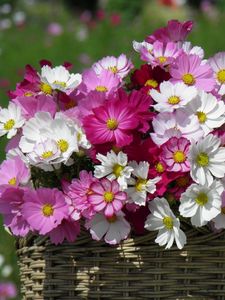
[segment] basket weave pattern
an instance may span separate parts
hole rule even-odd
[[[88,234],[82,233],[80,238],[73,244],[65,243],[59,246],[51,245],[46,238],[34,237],[19,239],[17,243],[19,262],[21,273],[21,281],[23,300],[64,300],[87,299],[130,299],[151,299],[158,300],[165,299],[182,300],[186,299],[203,300],[225,300],[225,232],[215,234],[204,228],[199,231],[190,227],[187,233],[188,239],[188,245],[181,251],[176,248],[165,250],[154,243],[155,235],[152,233],[124,241],[121,245],[114,247],[91,240]]]

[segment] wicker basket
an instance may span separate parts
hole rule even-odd
[[[136,299],[153,299],[157,300],[166,299],[181,300],[185,299],[206,300],[225,300],[225,231],[216,234],[203,227],[200,232],[190,227],[187,232],[188,244],[181,252],[174,247],[169,250],[165,250],[154,243],[155,236],[153,233],[127,240],[120,245],[115,247],[91,240],[88,233],[82,233],[81,237],[73,244],[65,243],[59,246],[51,245],[46,238],[29,237],[17,241],[17,251],[21,274],[21,290],[24,300],[64,300],[87,299],[113,299],[117,300]]]

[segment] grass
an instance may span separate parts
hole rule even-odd
[[[206,57],[213,55],[214,53],[225,49],[225,39],[220,38],[224,36],[224,16],[220,15],[216,20],[212,20],[200,14],[192,14],[187,10],[176,11],[167,9],[163,9],[151,3],[144,8],[140,16],[129,22],[126,20],[117,26],[112,26],[109,21],[105,20],[98,24],[93,28],[88,28],[79,22],[78,19],[71,15],[64,9],[60,7],[55,11],[56,19],[64,25],[64,33],[58,37],[50,37],[46,32],[46,27],[50,19],[53,19],[51,7],[43,3],[34,9],[29,7],[27,25],[22,28],[12,28],[6,31],[0,32],[0,44],[2,49],[0,75],[0,79],[7,79],[10,83],[8,89],[14,89],[17,82],[21,80],[21,71],[27,63],[39,68],[38,61],[44,58],[52,61],[56,66],[66,61],[71,61],[74,65],[74,71],[79,72],[85,67],[89,67],[91,63],[107,55],[118,55],[121,53],[125,53],[130,56],[136,65],[140,64],[139,57],[132,49],[132,40],[141,40],[159,26],[165,26],[168,19],[177,18],[182,20],[192,18],[196,19],[196,24],[190,39],[194,44],[199,45],[205,49]],[[0,253],[4,254],[8,263],[13,265],[15,270],[11,279],[18,283],[18,270],[16,265],[16,261],[14,243],[14,238],[4,232],[1,218],[0,221]],[[5,89],[0,89],[0,106],[7,107],[8,99]],[[79,41],[76,33],[80,30],[87,30],[88,35],[86,40]],[[80,62],[79,58],[81,54],[85,54],[90,57],[90,64],[85,66]],[[4,148],[6,143],[6,139],[2,137],[0,147],[0,160],[4,160]]]

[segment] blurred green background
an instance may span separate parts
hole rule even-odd
[[[6,107],[8,103],[7,91],[15,88],[16,83],[22,79],[24,66],[29,63],[39,69],[39,60],[44,59],[51,60],[55,66],[67,61],[73,63],[75,72],[80,72],[84,69],[91,66],[93,62],[107,55],[118,55],[125,52],[138,67],[141,63],[138,56],[132,49],[132,40],[141,41],[158,27],[165,26],[169,19],[178,19],[182,21],[189,19],[195,20],[194,29],[190,36],[189,40],[205,49],[206,58],[220,51],[225,51],[225,1],[194,0],[190,1],[178,0],[103,0],[96,1],[74,0],[63,1],[57,0],[18,0],[4,1],[0,0],[0,107]],[[2,278],[0,273],[0,282],[8,279],[14,281],[19,287],[19,279],[14,246],[14,238],[4,231],[0,218],[0,253],[5,256],[6,263],[13,267],[13,271],[9,278]],[[0,161],[4,159],[4,149],[6,140],[1,137],[0,148]]]

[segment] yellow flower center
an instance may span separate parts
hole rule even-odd
[[[168,230],[174,229],[173,228],[173,219],[171,217],[167,216],[163,218],[163,223]]]
[[[114,223],[117,219],[117,217],[118,216],[114,215],[110,217],[107,217],[107,221],[110,223]]]
[[[41,84],[40,88],[43,93],[48,95],[52,94],[52,89],[50,85],[45,83],[41,83]]]
[[[52,205],[50,204],[45,204],[44,206],[43,204],[42,211],[43,215],[46,217],[52,216],[54,212],[54,209]]]
[[[223,70],[218,71],[217,76],[216,74],[217,78],[217,79],[221,84],[225,83],[225,69],[221,69]]]
[[[16,184],[16,177],[11,178],[8,182],[8,184],[15,186]]]
[[[182,76],[182,78],[183,82],[188,85],[192,85],[195,84],[195,79],[193,75],[189,73],[185,74]]]
[[[160,173],[163,173],[165,170],[164,165],[163,167],[162,163],[158,162],[155,166],[156,171]]]
[[[180,102],[180,98],[176,96],[172,96],[168,98],[168,103],[172,105],[178,104]]]
[[[209,163],[209,158],[207,154],[203,152],[202,152],[198,154],[196,158],[196,160],[197,164],[203,167],[207,166]]]
[[[189,178],[186,176],[181,176],[183,177],[179,177],[176,181],[177,186],[180,187],[186,187],[189,182]]]
[[[113,173],[116,177],[117,178],[120,176],[122,171],[123,171],[124,168],[125,167],[118,164],[115,164],[113,167]]]
[[[148,79],[145,83],[145,86],[154,87],[152,88],[157,88],[158,86],[158,82],[157,81],[152,79]]]
[[[174,153],[173,154],[173,158],[176,163],[182,163],[186,160],[186,156],[184,152],[179,150]]]
[[[222,207],[221,209],[221,213],[224,214],[225,214],[225,207]]]
[[[208,202],[208,198],[207,194],[204,193],[204,192],[200,192],[202,193],[199,193],[195,200],[198,205],[203,206]]]
[[[200,123],[205,123],[207,119],[207,117],[205,113],[203,112],[197,112],[196,114]]]
[[[96,91],[101,92],[106,92],[109,90],[104,86],[97,86],[95,89]]]
[[[158,56],[158,61],[162,64],[166,62],[167,60],[168,59],[164,56],[160,56],[159,58]]]
[[[137,192],[141,192],[143,190],[144,186],[147,182],[147,180],[146,179],[138,178],[137,182],[136,183],[135,188]]]
[[[111,192],[105,192],[103,196],[104,197],[104,201],[108,203],[112,202],[114,199],[114,194]]]
[[[53,83],[54,84],[59,86],[63,88],[66,88],[67,86],[65,82],[55,80]]]
[[[26,97],[34,96],[33,95],[33,93],[28,91],[29,92],[25,92],[24,95]]]
[[[118,72],[118,68],[116,66],[112,66],[107,69],[110,70],[112,73],[116,74]]]
[[[11,119],[9,119],[4,125],[4,129],[8,131],[12,129],[13,128],[15,124],[15,120]]]
[[[109,130],[113,130],[117,129],[118,125],[118,121],[116,119],[112,118],[113,119],[108,119],[106,123],[107,127]]]
[[[69,146],[68,142],[66,140],[62,139],[58,140],[57,144],[61,152],[66,152],[68,150]]]
[[[51,151],[47,151],[43,153],[42,153],[41,157],[44,159],[45,159],[49,158],[53,156],[53,152]]]

